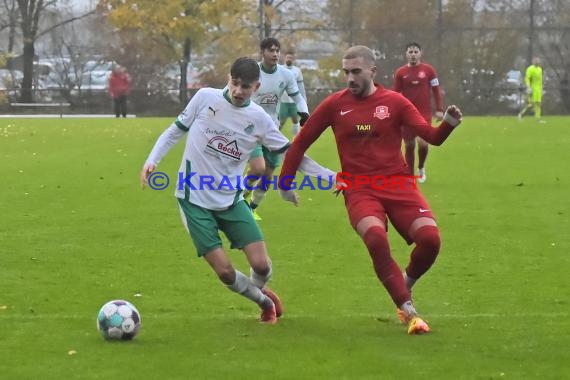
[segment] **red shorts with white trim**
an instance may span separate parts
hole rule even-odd
[[[411,186],[407,187],[403,189],[399,187],[389,188],[379,190],[370,188],[370,189],[347,190],[344,194],[346,206],[351,225],[355,230],[358,223],[365,217],[370,216],[374,216],[378,218],[387,226],[387,218],[391,223],[401,236],[405,239],[408,244],[412,244],[413,240],[408,233],[413,222],[419,218],[427,217],[435,220],[435,217],[423,195],[418,190]]]

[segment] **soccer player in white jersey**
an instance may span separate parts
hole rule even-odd
[[[272,274],[272,265],[260,230],[242,196],[241,186],[237,185],[253,150],[260,144],[273,152],[283,152],[289,147],[289,141],[276,127],[270,116],[258,105],[250,101],[253,92],[259,88],[260,68],[255,60],[244,57],[236,60],[231,67],[227,88],[222,89],[204,88],[199,90],[173,124],[161,134],[145,163],[141,175],[141,184],[145,185],[161,160],[183,136],[187,135],[185,147],[179,172],[179,182],[175,193],[183,222],[197,250],[198,256],[205,259],[220,279],[229,289],[258,304],[261,309],[261,322],[275,325],[284,310],[278,296],[266,286]],[[233,267],[223,248],[219,233],[220,229],[226,235],[232,247],[243,250],[250,265],[250,278]],[[317,176],[335,175],[329,170],[321,167],[307,157],[304,161],[305,172]],[[297,205],[297,195],[292,191],[282,192],[282,196]]]
[[[293,73],[282,65],[278,64],[280,56],[280,43],[277,39],[269,37],[261,41],[260,48],[262,60],[259,64],[261,71],[260,79],[261,83],[260,88],[252,95],[252,100],[263,108],[271,117],[275,124],[275,128],[279,129],[278,108],[282,96],[285,92],[292,98],[296,105],[300,116],[300,125],[304,124],[309,115],[306,101],[302,96]],[[272,179],[276,168],[280,165],[283,159],[283,153],[270,152],[260,145],[252,155],[250,161],[250,168],[247,174],[253,177],[263,176],[268,179]],[[249,204],[256,220],[261,220],[256,210],[265,197],[267,190],[267,181],[260,181],[252,193],[252,198]],[[254,183],[253,179],[250,184],[253,188]]]
[[[280,129],[282,129],[288,118],[291,118],[292,124],[292,135],[294,136],[298,133],[300,128],[298,111],[295,103],[292,98],[285,93],[282,96],[279,108],[279,115]],[[295,78],[301,94],[303,98],[307,101],[306,91],[305,91],[303,75],[301,69],[293,64],[295,59],[295,54],[293,50],[290,50],[285,53],[285,60],[284,58],[285,67],[291,71]]]

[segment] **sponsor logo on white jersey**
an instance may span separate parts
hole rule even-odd
[[[279,103],[278,102],[278,99],[277,95],[273,94],[261,94],[257,103],[260,105],[275,104]]]
[[[224,157],[239,161],[243,153],[239,149],[236,140],[230,141],[222,136],[216,136],[209,140],[205,151],[211,154],[214,153],[218,157]]]

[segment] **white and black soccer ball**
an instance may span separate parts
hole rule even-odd
[[[141,319],[140,314],[134,305],[127,301],[123,300],[113,300],[103,305],[98,314],[97,321],[97,327],[102,336],[108,340],[132,340],[137,334],[141,325]]]

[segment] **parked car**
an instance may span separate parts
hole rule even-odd
[[[180,72],[180,66],[177,64],[170,64],[155,72],[154,72],[152,77],[146,84],[148,96],[164,96],[174,102],[179,102],[180,84],[181,77]],[[186,78],[187,82],[186,86],[188,90],[196,90],[204,86],[203,85],[201,75],[212,69],[212,67],[207,65],[199,69],[191,64],[188,64]]]
[[[112,71],[113,68],[116,63],[112,61],[100,60],[90,60],[86,62],[85,63],[82,68],[84,72],[95,71]]]
[[[75,99],[82,103],[89,102],[95,104],[104,104],[109,99],[108,90],[108,80],[112,72],[103,70],[103,71],[96,70],[89,72],[84,72],[81,76],[77,84],[70,92],[70,97]]]
[[[523,78],[521,72],[518,70],[511,70],[506,73],[505,78],[505,82],[508,84],[518,87],[523,83]]]
[[[520,92],[512,92],[514,93],[507,94],[503,94],[499,95],[498,100],[500,103],[504,103],[508,106],[507,107],[514,110],[518,110],[522,108],[526,103],[526,97]]]
[[[204,86],[201,82],[201,76],[205,73],[213,69],[212,65],[206,65],[199,68],[195,66],[190,62],[187,67],[187,76],[186,74],[187,88],[190,89],[198,89]],[[176,64],[167,65],[166,76],[170,81],[170,82],[175,84],[174,88],[178,89],[180,82],[180,66]]]
[[[498,97],[498,101],[506,104],[508,108],[515,110],[522,108],[526,102],[524,79],[522,73],[518,70],[513,69],[508,71],[505,75],[503,79],[499,84],[500,95]]]
[[[101,92],[106,92],[108,88],[108,81],[112,71],[102,70],[93,70],[95,71],[84,72],[81,77],[77,84],[77,88],[82,91]]]

